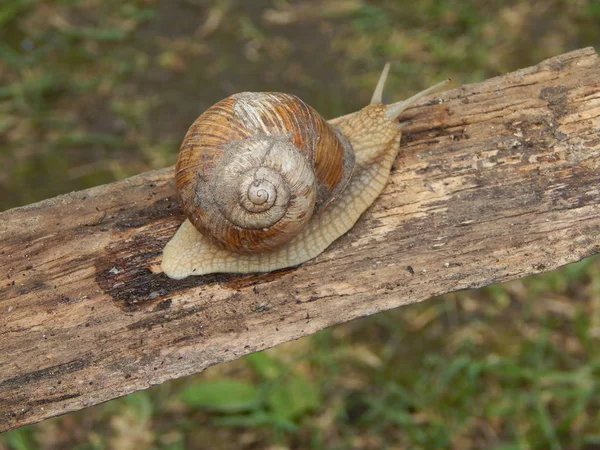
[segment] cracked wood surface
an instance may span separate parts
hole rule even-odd
[[[171,168],[147,173],[115,183],[68,194],[0,214],[0,432],[67,412],[77,410],[178,377],[201,371],[206,367],[316,332],[328,326],[456,290],[483,286],[553,269],[600,252],[600,61],[594,50],[587,47],[510,74],[438,94],[401,116],[408,122],[389,186],[353,229],[315,260],[294,268],[263,275],[211,275],[174,281],[157,272],[161,250],[183,219],[174,196]]]

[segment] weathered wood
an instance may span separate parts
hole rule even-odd
[[[297,268],[264,275],[214,275],[174,281],[156,272],[161,250],[183,219],[174,196],[171,168],[139,175],[124,181],[77,192],[0,214],[0,354],[0,431],[89,406],[309,334],[335,324],[455,290],[482,286],[549,270],[600,251],[600,60],[590,47],[557,57],[531,68],[440,94],[425,104],[408,110],[402,120],[409,120],[391,182],[383,194],[352,231],[335,243],[320,257]]]

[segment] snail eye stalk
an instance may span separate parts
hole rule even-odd
[[[388,119],[392,120],[396,120],[402,112],[422,98],[434,92],[451,83],[451,79],[449,78],[428,88],[414,95],[407,99],[386,106],[385,114]]]
[[[385,65],[375,89],[370,104],[375,104],[382,103],[383,92],[391,64],[388,60]]]

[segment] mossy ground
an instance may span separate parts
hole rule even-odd
[[[296,93],[328,118],[354,110],[367,102],[385,59],[395,61],[385,96],[399,100],[449,75],[459,84],[476,81],[533,64],[566,51],[590,45],[600,48],[600,3],[596,0],[495,1],[481,0],[366,1],[186,0],[5,0],[0,3],[0,177],[0,210],[173,164],[179,142],[191,122],[204,109],[232,92],[273,90]],[[329,329],[307,338],[126,397],[0,436],[0,449],[230,449],[447,449],[600,449],[600,259],[592,258],[551,273],[476,291],[459,292]]]

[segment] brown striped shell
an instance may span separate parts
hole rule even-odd
[[[351,177],[354,166],[354,154],[349,142],[336,127],[328,123],[313,109],[295,96],[282,93],[246,93],[233,95],[217,103],[207,110],[192,124],[181,145],[176,165],[175,182],[180,201],[187,217],[200,232],[224,248],[243,253],[271,250],[289,241],[306,224],[313,214],[318,214],[344,189]]]

